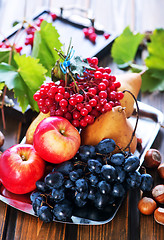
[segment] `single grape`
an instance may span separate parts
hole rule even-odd
[[[69,173],[69,176],[70,180],[74,182],[81,177],[82,173],[82,169],[76,169],[78,170],[74,170]]]
[[[103,165],[101,170],[101,174],[104,179],[108,182],[114,182],[116,180],[117,176],[116,170],[113,166],[106,164],[107,165]]]
[[[55,221],[56,219],[60,221],[66,221],[66,220],[71,218],[72,214],[72,204],[67,200],[65,200],[61,202],[56,204],[55,205],[52,211],[54,216]]]
[[[113,154],[110,159],[109,164],[111,163],[115,165],[122,165],[124,163],[125,159],[124,155],[121,153],[115,153],[117,154]]]
[[[115,166],[116,171],[117,175],[116,181],[120,183],[123,183],[124,182],[126,177],[126,173],[121,166]]]
[[[112,152],[113,151],[114,151],[116,145],[114,140],[110,139],[104,139],[100,141],[96,146],[96,152],[103,154],[107,154]]]
[[[88,184],[86,180],[84,179],[78,179],[75,183],[76,190],[79,192],[86,192],[88,189]]]
[[[142,174],[141,177],[141,182],[140,189],[143,191],[151,191],[153,186],[153,179],[151,175],[146,173],[144,174]]]
[[[47,223],[51,222],[53,219],[53,214],[50,208],[51,207],[45,206],[41,206],[38,211],[38,216],[40,219],[41,220]]]
[[[107,207],[109,197],[107,196],[109,195],[101,194],[98,192],[97,192],[94,202],[95,207],[98,209],[103,209],[106,205]]]
[[[115,184],[114,184],[112,192],[112,195],[115,197],[123,197],[125,194],[126,193],[124,188],[122,184],[118,183],[117,183]]]
[[[64,177],[62,173],[58,172],[52,172],[54,173],[49,173],[45,178],[44,180],[45,184],[51,188],[59,188],[63,185],[64,179]]]
[[[54,188],[52,190],[52,196],[55,202],[59,202],[65,199],[65,193],[64,188],[56,188],[58,189]]]
[[[39,191],[44,192],[48,191],[49,189],[49,188],[46,184],[45,182],[37,180],[39,181],[36,182],[36,186]]]
[[[88,177],[88,181],[89,185],[95,187],[97,184],[99,180],[97,176],[93,174],[90,174],[89,179]]]
[[[73,169],[73,165],[72,161],[68,160],[70,161],[66,161],[56,166],[55,170],[56,168],[56,172],[57,171],[63,174],[64,175],[69,175],[69,174]]]
[[[102,182],[101,180],[98,184],[98,190],[99,190],[101,194],[108,194],[111,190],[111,188],[110,184],[109,184],[105,181],[102,180]]]
[[[133,188],[131,189],[139,187],[141,183],[141,174],[137,171],[133,172],[130,172],[128,177],[126,179],[126,183],[127,181],[128,188]]]
[[[139,158],[133,155],[134,156],[131,156],[125,159],[124,168],[124,169],[126,172],[130,172],[134,171],[139,167],[140,163],[140,162]]]
[[[93,200],[94,200],[96,195],[97,189],[95,187],[89,186],[88,195],[88,199]]]
[[[89,159],[87,163],[89,171],[93,173],[97,173],[97,174],[101,172],[102,164],[97,160],[93,159]]]
[[[81,147],[80,145],[79,152],[78,152],[80,159],[81,157],[81,160],[85,162],[90,158],[94,157],[96,154],[95,147],[90,145],[82,145]]]
[[[66,180],[64,185],[66,189],[72,189],[73,191],[74,187],[74,182],[69,179]]]
[[[30,199],[32,203],[36,198],[40,196],[41,192],[39,191],[33,191],[30,195]]]
[[[85,206],[87,202],[86,197],[87,199],[87,193],[81,192],[76,192],[75,197],[75,201],[74,199],[75,204],[79,207],[81,207]]]

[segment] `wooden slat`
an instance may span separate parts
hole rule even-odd
[[[65,238],[65,234],[66,224],[51,222],[53,223],[44,223],[36,217],[18,211],[17,216],[16,225],[15,227],[14,240],[23,240],[27,239],[34,240],[45,240],[56,239],[64,240]]]
[[[119,240],[128,239],[128,207],[127,200],[125,200],[121,206],[114,219],[110,222],[106,224],[97,226],[88,226],[80,225],[78,226],[77,239],[80,240],[85,240],[83,239],[92,240]]]
[[[6,218],[7,214],[7,205],[2,202],[0,202],[0,240],[2,240],[4,235],[5,223]]]

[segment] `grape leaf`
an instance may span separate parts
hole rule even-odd
[[[138,47],[144,37],[144,35],[139,33],[135,34],[132,33],[129,27],[126,27],[121,35],[117,38],[116,38],[114,42],[111,50],[111,54],[113,58],[114,61],[118,64],[120,68],[125,68],[130,65],[133,61],[135,57]]]
[[[149,55],[145,60],[146,66],[150,68],[155,69],[164,70],[164,29],[156,29],[150,37],[151,42],[147,44],[148,48]]]
[[[163,91],[164,89],[164,74],[162,79],[162,73],[158,72],[157,76],[155,76],[157,75],[153,73],[157,71],[154,69],[148,69],[142,76],[142,82],[141,91],[144,92],[148,91],[150,92],[159,91]],[[157,77],[160,76],[161,76],[161,78]]]
[[[11,50],[7,49],[0,48],[0,63],[3,62],[4,62],[8,63],[9,59],[10,51]]]
[[[27,108],[29,104],[32,108],[32,109],[38,111],[38,107],[36,102],[34,101],[33,96],[45,79],[45,76],[46,70],[42,65],[38,63],[40,59],[35,59],[29,56],[23,55],[15,54],[14,56],[14,60],[17,66],[17,67],[4,63],[0,63],[0,83],[5,83],[7,86],[9,90],[15,89],[14,90],[14,96],[17,98],[23,113]]]
[[[58,53],[53,49],[55,48],[59,50],[61,49],[62,45],[62,44],[59,39],[59,35],[56,29],[52,24],[45,21],[44,20],[41,24],[40,30],[35,32],[34,43],[33,47],[32,56],[39,59],[41,64],[47,69],[47,76],[51,77],[51,71],[55,64],[55,63],[59,58]]]
[[[149,55],[148,56],[145,60],[146,66],[148,67],[148,71],[144,74],[142,78],[143,80],[142,87],[142,91],[147,91],[151,92],[156,91],[164,91],[164,29],[155,29],[150,37],[150,41],[151,40],[147,45],[148,45],[148,51]]]

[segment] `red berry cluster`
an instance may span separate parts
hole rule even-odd
[[[95,32],[95,28],[94,27],[91,27],[87,28],[83,28],[83,32],[86,39],[87,38],[93,43],[97,42],[96,41],[97,35]],[[108,39],[110,36],[110,34],[106,33],[103,34],[103,35],[105,39]]]
[[[95,57],[87,59],[91,67],[95,68],[95,70],[88,70],[84,71],[83,77],[78,77],[76,80],[76,84],[72,81],[68,86],[65,86],[65,81],[61,79],[59,84],[52,82],[43,84],[40,88],[34,95],[34,100],[37,101],[39,108],[41,112],[46,113],[50,112],[50,116],[62,116],[69,120],[75,127],[85,127],[89,124],[93,123],[95,118],[101,114],[111,110],[115,106],[120,105],[120,101],[123,97],[123,93],[117,90],[120,86],[120,82],[116,81],[116,77],[110,74],[112,69],[108,68],[98,67],[98,59]],[[76,85],[79,89],[77,91]]]
[[[0,48],[5,49],[11,49],[11,45],[9,43],[5,42],[1,42],[0,44]],[[22,48],[23,47],[14,45],[14,48],[16,52],[20,53],[22,49]]]
[[[32,25],[29,26],[26,30],[27,36],[25,40],[25,45],[31,45],[31,47],[33,47],[34,35],[35,31],[39,28],[40,28],[40,26],[42,22],[44,19],[45,18],[39,17],[36,22]],[[50,12],[49,14],[51,17],[53,22],[54,21],[55,21],[57,17],[58,16],[54,13]]]

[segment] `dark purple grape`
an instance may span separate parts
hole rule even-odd
[[[60,221],[66,221],[66,220],[71,218],[72,214],[72,205],[69,201],[65,200],[63,202],[57,203],[54,207],[52,211],[54,215],[54,220],[56,220],[56,219]]]
[[[36,184],[37,189],[42,192],[45,192],[49,190],[49,188],[46,184],[45,182],[41,181],[37,181]]]
[[[97,192],[94,202],[95,207],[99,209],[103,209],[106,205],[107,206],[109,198],[108,195],[100,194],[102,193]]]
[[[86,192],[88,189],[88,184],[86,180],[84,179],[79,179],[75,182],[76,190],[79,192]]]
[[[112,192],[112,195],[115,197],[123,197],[124,196],[126,192],[122,184],[118,183],[114,184]]]
[[[66,189],[72,189],[73,191],[75,184],[74,186],[74,182],[69,179],[66,180],[64,185]]]
[[[115,166],[116,171],[117,175],[116,181],[120,183],[123,183],[124,182],[126,177],[126,173],[121,166]]]
[[[89,159],[87,163],[89,171],[93,173],[100,173],[101,172],[102,164],[97,160],[93,159]]]
[[[122,165],[124,163],[125,159],[124,155],[121,153],[115,153],[117,154],[113,154],[111,157],[109,161],[109,164],[111,164],[111,163],[115,165]]]
[[[64,177],[62,173],[58,172],[54,172],[50,173],[46,176],[44,180],[45,184],[51,188],[59,188],[63,185],[64,181]]]
[[[52,190],[52,196],[55,202],[59,202],[64,200],[65,198],[65,193],[64,188],[56,188],[58,189],[54,188]]]
[[[116,145],[114,140],[112,139],[104,139],[100,141],[96,146],[96,152],[99,153],[104,154],[108,154],[112,152],[113,151],[114,151]]]
[[[128,172],[132,172],[136,170],[139,166],[140,165],[140,161],[139,158],[133,155],[134,156],[131,156],[125,159],[124,168],[125,171]]]
[[[93,200],[94,200],[96,195],[97,189],[94,187],[90,186],[89,188],[88,195],[88,199]]]
[[[45,205],[45,200],[42,196],[38,196],[37,199],[36,197],[32,203],[32,206],[34,211],[37,216],[38,216],[38,212],[41,206],[44,205]]]
[[[104,179],[108,182],[114,182],[116,180],[117,176],[116,170],[113,166],[106,164],[107,165],[103,165],[101,170],[101,174]]]
[[[151,175],[146,173],[147,174],[142,174],[141,177],[141,182],[140,189],[143,191],[151,191],[153,186],[153,179]]]
[[[111,187],[110,184],[109,184],[105,181],[101,181],[97,184],[99,185],[97,186],[100,193],[103,194],[107,194],[111,191]]]
[[[88,159],[93,157],[97,155],[96,154],[95,147],[91,145],[84,145],[80,146],[78,153],[79,156],[83,162],[87,162]]]
[[[40,196],[41,192],[37,191],[32,192],[30,195],[30,199],[32,203],[36,198]]]
[[[89,185],[95,187],[97,184],[99,180],[97,176],[93,174],[90,174],[89,178],[88,176],[88,181]]]
[[[40,219],[41,220],[47,223],[51,222],[53,219],[53,214],[50,208],[51,207],[45,206],[41,206],[38,211],[38,216]]]
[[[134,171],[136,172],[129,173],[129,175],[126,180],[128,187],[129,188],[136,188],[140,186],[141,182],[141,175],[138,171]]]
[[[70,180],[74,182],[79,179],[82,175],[82,169],[77,169],[75,170],[70,172],[69,175]]]
[[[64,175],[69,175],[69,174],[73,169],[73,165],[72,161],[66,161],[56,166],[55,170],[62,173]]]

